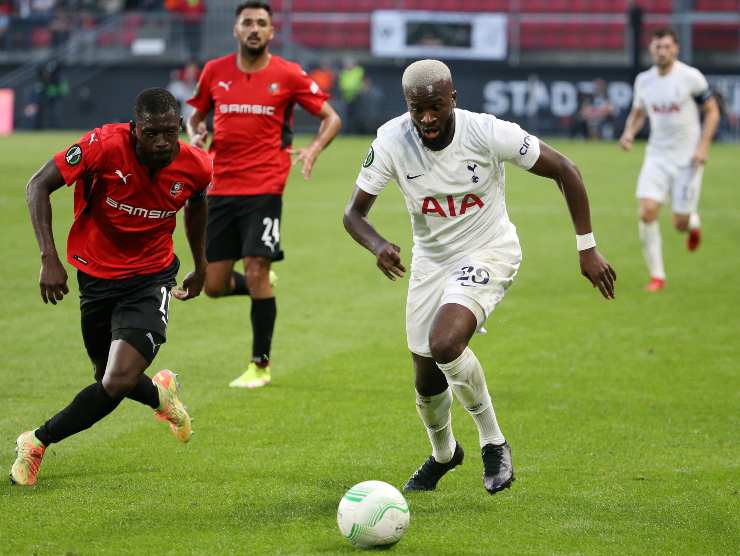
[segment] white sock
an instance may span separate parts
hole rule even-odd
[[[658,220],[646,223],[641,220],[639,222],[639,234],[642,244],[643,254],[651,277],[656,278],[665,279],[666,277],[664,269],[662,251],[662,242]]]
[[[487,444],[501,444],[506,442],[497,422],[491,399],[488,391],[483,370],[476,356],[470,348],[468,346],[457,359],[449,363],[437,363],[438,367],[443,371],[452,390],[456,397],[463,405],[473,419],[478,429],[481,448]]]
[[[452,394],[449,387],[444,392],[431,396],[423,396],[417,392],[416,397],[417,412],[425,425],[432,448],[432,454],[435,460],[440,463],[447,463],[452,459],[456,445],[456,441],[453,435],[451,425],[451,416]]]
[[[699,215],[697,212],[691,212],[689,218],[689,223],[688,225],[690,230],[697,229],[701,228],[701,223]]]

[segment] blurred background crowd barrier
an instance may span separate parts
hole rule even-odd
[[[720,95],[723,113],[720,135],[721,140],[740,141],[740,0],[276,0],[272,2],[276,37],[271,50],[304,65],[345,116],[345,133],[373,133],[380,123],[405,111],[400,89],[400,73],[410,60],[426,57],[444,59],[452,68],[460,106],[518,121],[535,133],[610,140],[620,133],[630,106],[632,83],[637,72],[651,65],[646,49],[652,29],[669,25],[677,30],[681,43],[681,59],[700,68]],[[235,0],[0,0],[0,133],[12,129],[89,128],[106,121],[126,121],[133,97],[145,86],[168,86],[181,102],[190,96],[203,62],[234,51],[233,29]],[[310,121],[297,113],[298,131]]]

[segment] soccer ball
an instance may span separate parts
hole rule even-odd
[[[357,484],[349,489],[341,499],[337,513],[337,521],[341,533],[349,542],[358,547],[365,548],[376,546],[393,544],[399,541],[409,526],[410,516],[408,505],[404,497],[396,488],[389,484],[381,481],[366,481]]]

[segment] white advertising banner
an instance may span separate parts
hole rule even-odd
[[[507,50],[507,16],[503,14],[468,13],[460,14],[423,11],[406,11],[380,10],[372,13],[371,36],[372,55],[379,57],[436,57],[450,59],[502,60],[506,58]]]

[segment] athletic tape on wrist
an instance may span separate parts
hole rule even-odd
[[[595,238],[593,233],[590,233],[582,235],[576,235],[577,249],[580,252],[592,248],[596,246]]]

